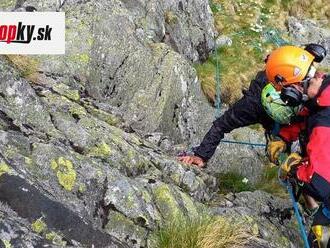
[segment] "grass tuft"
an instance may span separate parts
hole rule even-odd
[[[263,167],[263,171],[262,178],[256,183],[255,187],[256,189],[264,191],[276,196],[283,198],[287,198],[287,191],[280,183],[278,177],[278,167],[271,163],[268,164]]]
[[[242,222],[238,222],[228,218],[210,216],[202,213],[201,215],[193,218],[183,217],[179,217],[175,218],[170,222],[165,225],[155,234],[157,248],[212,248],[243,247],[251,239],[255,238],[255,237]]]
[[[226,194],[230,192],[236,193],[244,191],[251,191],[255,190],[254,186],[248,181],[244,181],[246,180],[240,173],[236,172],[229,172],[225,173],[221,173],[217,175],[220,193]]]
[[[244,176],[237,172],[233,172],[221,173],[217,175],[217,178],[219,186],[219,192],[223,194],[231,193],[236,193],[244,191],[248,191],[261,190],[282,198],[287,198],[287,192],[285,188],[279,183],[278,178],[278,167],[270,163],[265,165],[264,165],[261,177],[256,183],[251,183],[243,177]]]
[[[5,55],[5,57],[9,63],[13,65],[18,71],[20,74],[20,76],[28,80],[29,81],[36,83],[38,82],[38,72],[39,62],[35,59],[28,56],[22,55]]]

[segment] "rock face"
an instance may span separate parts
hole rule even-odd
[[[39,84],[29,83],[18,74],[5,58],[1,56],[0,65],[0,112],[1,116],[0,129],[0,172],[0,200],[11,208],[22,218],[32,226],[37,220],[42,220],[45,226],[39,233],[38,239],[42,240],[54,232],[61,237],[61,242],[72,244],[91,245],[91,243],[104,242],[99,247],[111,242],[119,247],[145,247],[149,232],[153,230],[172,214],[181,212],[185,215],[195,215],[204,207],[202,203],[210,199],[215,189],[215,178],[191,167],[184,167],[171,158],[161,154],[158,148],[143,140],[135,134],[126,132],[114,125],[120,125],[116,117],[93,104],[94,99],[77,96],[79,83],[72,78],[55,77],[42,74]],[[88,233],[94,233],[95,240],[88,238]],[[70,83],[62,84],[62,82],[70,79]],[[72,225],[82,227],[75,230]]]
[[[330,66],[330,58],[329,54],[330,48],[330,32],[329,28],[324,28],[319,24],[312,20],[301,20],[294,17],[288,17],[288,27],[290,36],[298,45],[310,43],[316,43],[321,44],[328,50],[328,55],[322,63],[323,66],[328,67]]]
[[[214,213],[238,219],[248,224],[251,229],[259,234],[263,241],[259,242],[258,241],[255,247],[302,247],[303,245],[299,236],[292,207],[292,203],[287,200],[282,199],[260,191],[253,192],[243,192],[235,194],[230,194],[221,197],[218,201],[218,206],[213,208]],[[266,240],[266,244],[262,242]],[[289,227],[295,227],[293,228],[287,228]]]
[[[146,133],[158,131],[170,136],[177,142],[187,140],[187,132],[185,120],[180,119],[179,115],[186,112],[186,105],[182,102],[189,102],[192,97],[191,90],[199,87],[195,70],[191,68],[191,62],[204,61],[214,46],[213,38],[215,34],[212,15],[207,1],[196,0],[190,1],[147,1],[141,0],[132,2],[124,0],[108,1],[82,1],[78,3],[74,1],[65,1],[61,4],[50,1],[38,1],[28,0],[22,1],[16,7],[20,9],[32,6],[39,11],[59,10],[66,12],[66,56],[60,56],[56,58],[43,56],[39,58],[41,61],[40,70],[58,75],[73,75],[82,81],[86,93],[96,99],[109,103],[124,113],[123,117],[136,129]]]

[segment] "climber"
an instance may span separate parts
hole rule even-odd
[[[300,108],[288,106],[274,102],[269,103],[265,100],[261,100],[262,94],[262,90],[268,85],[264,92],[267,92],[262,97],[267,98],[268,93],[277,95],[275,97],[279,98],[279,93],[268,84],[268,81],[265,71],[271,72],[270,68],[274,65],[273,60],[268,60],[266,64],[266,70],[259,72],[254,80],[252,80],[249,89],[243,92],[243,97],[232,106],[221,116],[214,121],[212,126],[198,147],[193,148],[193,155],[181,156],[177,158],[183,162],[192,165],[196,165],[199,167],[204,167],[206,163],[213,155],[224,134],[228,133],[237,128],[259,123],[267,130],[273,130],[275,123],[284,124],[290,124]],[[282,54],[288,54],[284,57],[276,62],[279,64],[287,62],[292,71],[297,66],[304,66],[308,68],[313,61],[309,60],[301,64],[297,59],[297,54],[292,53],[292,49],[299,51],[301,56],[313,55],[317,58],[315,62],[321,62],[326,52],[322,46],[315,44],[308,44],[305,48],[305,50],[297,47],[287,46],[276,49]],[[298,76],[291,79],[302,79],[307,70],[301,72]],[[275,112],[273,108],[277,108]],[[274,160],[272,156],[269,157]]]
[[[207,161],[211,158],[225,133],[231,132],[233,129],[258,123],[262,124],[268,134],[267,150],[269,157],[272,162],[276,162],[280,153],[285,150],[289,151],[291,147],[282,140],[277,130],[278,123],[282,125],[291,124],[304,118],[303,108],[301,103],[297,106],[290,106],[285,103],[294,101],[291,88],[284,87],[283,94],[280,94],[281,87],[280,83],[276,84],[276,90],[273,84],[267,82],[282,79],[273,74],[277,70],[282,69],[286,73],[292,75],[290,78],[286,78],[287,82],[299,82],[305,78],[313,62],[319,63],[326,55],[326,51],[322,46],[315,44],[309,44],[303,49],[298,47],[288,46],[281,47],[275,50],[266,60],[266,66],[265,70],[258,73],[256,77],[251,83],[248,91],[243,92],[244,96],[224,113],[224,114],[214,121],[212,126],[199,146],[193,149],[194,154],[178,157],[179,161],[192,165],[196,165],[201,168],[205,166]],[[307,200],[307,208],[313,209],[317,208],[317,203]],[[298,129],[298,134],[300,133],[300,129]],[[299,112],[302,112],[299,117]]]
[[[303,156],[297,153],[291,153],[281,165],[281,178],[284,179],[290,178],[295,179],[302,189],[302,192],[311,196],[323,204],[314,215],[312,226],[308,238],[311,247],[328,247],[330,235],[330,155],[328,147],[328,142],[330,139],[330,75],[317,74],[302,85],[295,84],[291,90],[292,95],[301,95],[295,99],[298,101],[305,101],[305,105],[308,111],[308,115],[303,122],[307,131],[307,142]],[[284,138],[288,140],[291,138],[296,139],[290,135]],[[305,94],[309,98],[299,97]],[[285,133],[290,133],[289,126]]]

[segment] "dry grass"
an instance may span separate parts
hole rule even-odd
[[[257,238],[249,232],[248,232],[246,227],[243,223],[237,222],[236,223],[226,218],[222,217],[218,217],[215,221],[206,226],[205,229],[200,232],[199,238],[197,243],[197,247],[204,248],[240,248],[245,246],[252,239]]]
[[[329,24],[330,20],[330,5],[328,0],[293,0],[289,8],[289,14],[300,18],[309,18],[319,20],[324,20],[326,21],[325,25]]]
[[[38,68],[39,64],[37,60],[28,56],[22,55],[5,55],[5,57],[9,62],[11,64],[19,71],[20,75],[29,81],[36,83],[38,82]]]
[[[156,247],[159,248],[228,248],[230,247],[235,248],[244,247],[244,245],[252,239],[256,239],[255,235],[250,232],[248,227],[242,222],[238,222],[228,218],[222,217],[211,217],[208,215],[203,215],[193,218],[181,217],[173,219],[173,221],[161,229],[156,235]]]

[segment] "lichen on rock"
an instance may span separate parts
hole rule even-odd
[[[46,231],[47,230],[47,226],[45,222],[41,219],[43,218],[40,218],[36,220],[32,223],[31,227],[32,225],[32,230],[37,233],[40,234]]]
[[[73,165],[71,161],[66,159],[62,157],[60,157],[56,160],[52,159],[51,163],[51,167],[54,172],[55,172],[58,179],[59,184],[65,189],[69,191],[72,191],[76,181],[76,172]]]
[[[5,162],[1,162],[0,165],[0,178],[3,174],[8,173],[12,170],[11,169]]]

